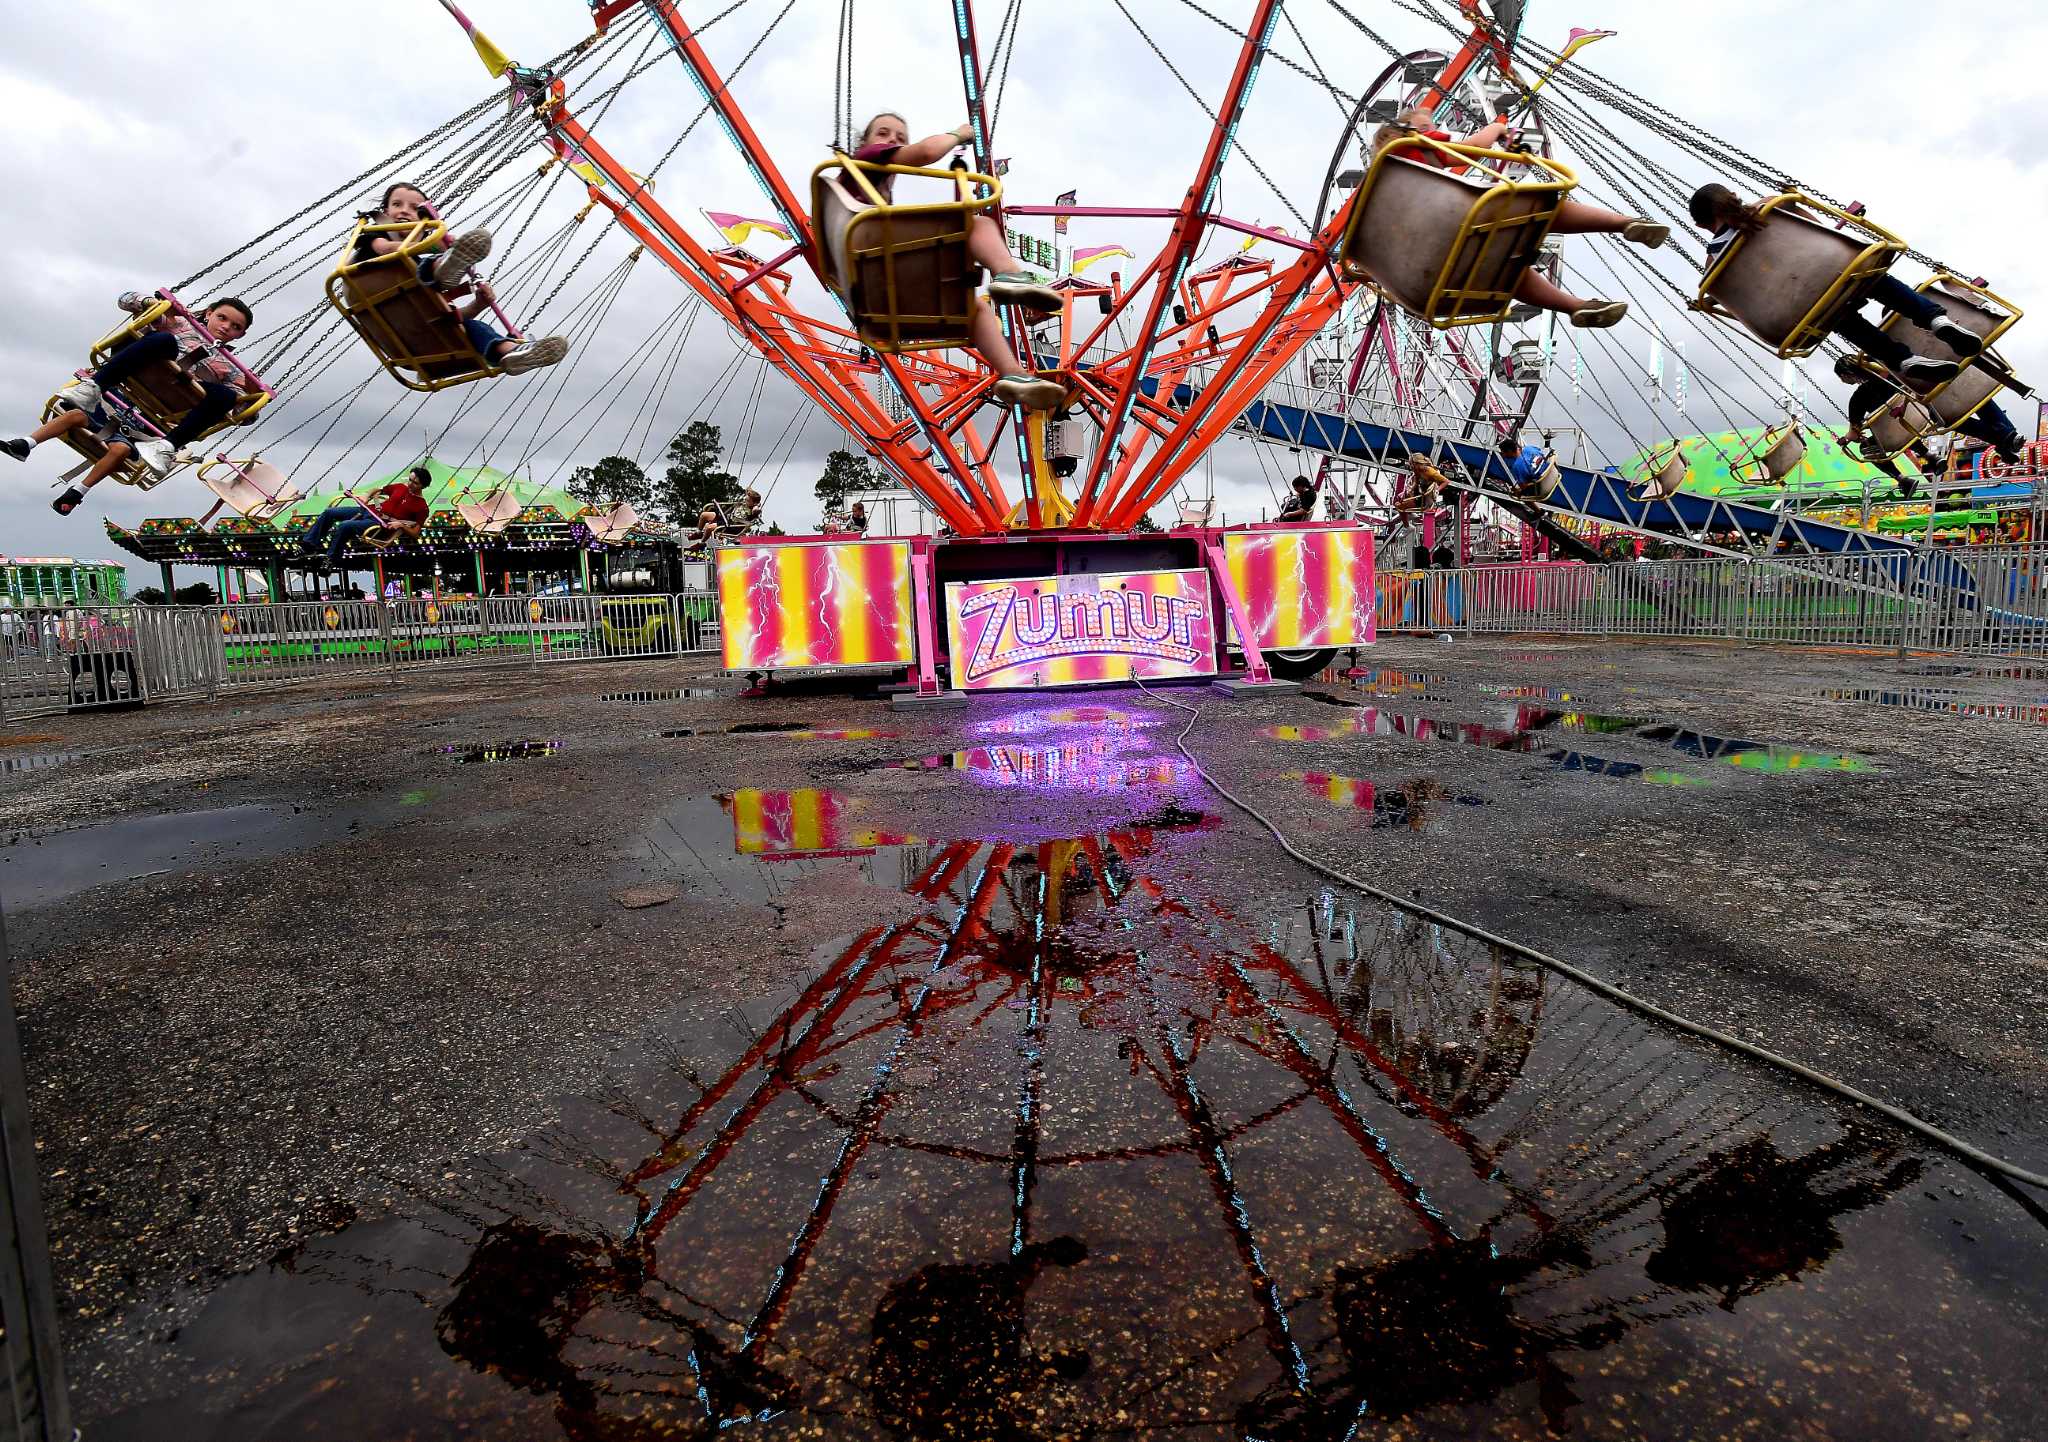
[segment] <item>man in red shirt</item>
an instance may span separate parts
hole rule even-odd
[[[429,513],[423,494],[432,478],[426,466],[415,466],[406,478],[380,489],[365,503],[349,500],[340,501],[326,509],[299,541],[300,551],[308,555],[326,545],[326,570],[339,569],[342,552],[374,528],[380,527],[395,536],[417,536]]]

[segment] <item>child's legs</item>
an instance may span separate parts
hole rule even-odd
[[[1864,287],[1863,299],[1875,302],[1885,309],[1903,315],[1925,329],[1946,312],[1936,301],[1918,292],[1895,277],[1886,273]]]
[[[977,303],[970,324],[971,344],[999,376],[1019,375],[1025,370],[1008,343],[994,307],[984,303]]]
[[[970,224],[967,240],[969,255],[976,263],[993,274],[1015,273],[1024,269],[1022,263],[1009,252],[1002,230],[987,215],[976,215]]]
[[[116,441],[108,446],[102,456],[77,484],[81,492],[88,491],[110,475],[133,455],[132,449],[126,442]]]
[[[1554,234],[1620,233],[1634,218],[1598,207],[1572,200],[1565,200],[1560,206],[1552,227]]]
[[[174,448],[181,448],[224,419],[242,398],[237,388],[218,382],[203,383],[204,398],[167,433],[166,438]]]
[[[176,339],[166,332],[153,332],[118,349],[93,373],[92,380],[103,388],[119,385],[149,364],[175,359],[178,351]]]
[[[1956,426],[1958,434],[1981,441],[1998,448],[2010,448],[2020,444],[2020,438],[2010,418],[1995,402],[1990,402]]]
[[[1880,362],[1896,372],[1900,365],[1913,355],[1907,346],[1883,331],[1864,316],[1853,303],[1842,308],[1828,326],[1832,333],[1847,342],[1860,352]]]
[[[508,347],[513,343],[490,325],[475,317],[464,317],[463,324],[470,341],[480,355],[489,360],[497,359],[497,347]]]
[[[1570,314],[1584,307],[1588,303],[1558,287],[1532,267],[1525,271],[1514,293],[1515,298],[1547,310]]]
[[[90,417],[86,412],[77,410],[62,410],[50,420],[43,423],[30,433],[27,439],[37,445],[75,430],[90,426]]]

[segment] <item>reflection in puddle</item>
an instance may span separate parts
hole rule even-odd
[[[352,1227],[223,1287],[164,1360],[212,1389],[109,1418],[97,1438],[700,1437],[749,1421],[784,1436],[1351,1438],[1391,1419],[1429,1414],[1428,1435],[1695,1437],[1703,1414],[1727,1435],[1942,1436],[1959,1409],[1985,1427],[2028,1420],[2042,1372],[2041,1238],[1988,1188],[1955,1171],[1941,1194],[1916,1184],[1926,1164],[1900,1140],[1486,947],[1392,909],[1321,897],[1272,910],[1208,895],[1154,833],[1136,827],[1033,845],[966,841],[901,848],[913,914],[832,944],[780,995],[682,1013],[553,1126],[414,1219]]]
[[[844,855],[876,848],[909,845],[920,838],[860,824],[867,803],[819,787],[782,790],[744,788],[718,799],[732,820],[734,852],[745,855],[777,856],[800,855]]]
[[[492,764],[500,762],[551,757],[561,752],[562,743],[558,740],[524,740],[524,741],[440,747],[438,753],[453,755],[458,765],[475,764]]]
[[[26,908],[53,902],[104,884],[277,855],[346,836],[361,829],[362,822],[345,815],[307,812],[295,807],[243,805],[206,810],[135,816],[101,824],[47,833],[15,833],[0,848],[0,896],[9,908]]]
[[[1261,734],[1275,740],[1317,742],[1355,735],[1395,736],[1450,742],[1491,750],[1534,755],[1561,769],[1678,785],[1695,784],[1670,771],[1648,768],[1638,763],[1591,756],[1548,745],[1543,733],[1554,732],[1623,736],[1658,743],[1695,758],[1759,771],[1828,770],[1860,772],[1873,769],[1871,762],[1849,755],[1801,751],[1764,742],[1718,737],[1674,725],[1653,725],[1646,717],[1597,715],[1520,706],[1509,727],[1442,721],[1360,705],[1356,716],[1324,725],[1278,725],[1264,728]]]
[[[1315,772],[1282,772],[1281,779],[1298,781],[1312,794],[1340,808],[1374,811],[1373,830],[1403,827],[1418,832],[1439,813],[1445,803],[1474,807],[1488,804],[1483,797],[1452,792],[1431,778],[1418,778],[1390,787],[1359,778]]]
[[[1355,668],[1331,667],[1314,678],[1316,682],[1379,697],[1407,697],[1417,699],[1441,699],[1445,688],[1451,684],[1450,678],[1438,675],[1408,672],[1390,668]],[[1320,699],[1333,699],[1313,692],[1305,692]]]
[[[35,771],[53,769],[80,758],[87,753],[76,751],[0,756],[0,774]]]
[[[738,723],[726,728],[727,734],[778,733],[802,733],[812,729],[810,723],[799,721],[767,722],[768,721]]]
[[[722,691],[714,687],[694,686],[667,689],[626,691],[602,694],[598,699],[603,702],[647,703],[691,700],[728,698],[735,694]]]
[[[1161,724],[1164,718],[1159,714],[1129,711],[1101,705],[1054,707],[1035,707],[1014,711],[976,723],[968,729],[975,736],[1027,736],[1064,727],[1085,727],[1094,732],[1127,732]]]
[[[896,732],[867,728],[834,728],[830,729],[801,729],[785,733],[794,739],[825,740],[837,741],[875,739],[892,739],[900,734]]]
[[[1188,777],[1185,762],[1177,755],[1132,754],[1112,737],[1098,737],[1056,745],[1036,746],[985,746],[916,758],[897,763],[904,770],[959,770],[977,781],[1000,786],[1026,786],[1075,789],[1105,787],[1178,785]]]
[[[2048,703],[2032,704],[1964,700],[1956,689],[1924,688],[1892,689],[1868,688],[1846,689],[1832,688],[1815,693],[1822,699],[1857,702],[1884,707],[2048,726]]]

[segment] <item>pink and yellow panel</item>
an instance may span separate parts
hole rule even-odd
[[[1356,528],[1232,531],[1223,536],[1226,569],[1249,615],[1257,644],[1262,648],[1297,649],[1359,646],[1372,643],[1376,634],[1372,531]]]
[[[860,814],[865,803],[828,790],[809,788],[778,790],[747,788],[734,792],[724,803],[732,818],[736,853],[766,858],[808,856],[859,851],[914,843],[918,838],[865,824]]]
[[[962,690],[1029,688],[1215,674],[1214,611],[1207,573],[1190,570],[1070,575],[947,584],[946,611],[952,684]]]
[[[914,622],[909,545],[883,542],[732,546],[718,551],[717,576],[724,666],[729,670],[905,665],[914,661]]]

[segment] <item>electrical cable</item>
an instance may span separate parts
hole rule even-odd
[[[1329,880],[1397,907],[1407,913],[1546,968],[1614,1002],[1660,1022],[1778,1068],[1824,1090],[1875,1111],[1979,1169],[2031,1187],[2048,1190],[2048,1175],[2031,1171],[1985,1151],[1903,1109],[1797,1061],[1719,1029],[1672,1012],[1558,958],[1382,888],[1311,857],[1296,847],[1270,817],[1217,781],[1185,743],[1202,711],[1138,682],[1144,693],[1188,714],[1189,720],[1175,739],[1176,748],[1202,780],[1222,798],[1264,827],[1285,854]]]

